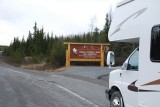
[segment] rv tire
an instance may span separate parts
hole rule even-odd
[[[113,94],[111,96],[110,103],[110,107],[124,107],[123,100],[121,93],[118,91],[117,91],[113,92]]]

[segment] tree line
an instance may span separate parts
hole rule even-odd
[[[85,43],[109,43],[108,38],[108,33],[111,22],[111,18],[112,19],[110,14],[106,14],[106,21],[102,30],[99,30],[96,26],[93,31],[94,32],[88,32],[88,33],[72,35],[64,37],[63,35],[61,36],[52,35],[54,34],[52,33],[50,34],[45,32],[43,27],[38,29],[36,21],[33,28],[33,32],[31,32],[29,31],[27,39],[25,41],[24,36],[21,40],[17,37],[15,37],[13,41],[8,48],[6,48],[3,54],[4,55],[9,57],[14,61],[18,63],[39,63],[44,61],[45,62],[48,64],[49,64],[56,68],[59,67],[64,66],[65,64],[65,56],[66,48],[67,48],[64,44],[64,42],[68,42]],[[135,48],[133,44],[119,43],[111,43],[111,48],[109,49],[114,51],[116,55],[118,64],[124,61],[124,60],[133,49]]]

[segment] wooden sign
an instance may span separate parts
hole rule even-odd
[[[68,45],[68,49],[66,51],[66,67],[70,67],[70,62],[73,61],[87,61],[98,62],[96,61],[100,62],[100,64],[103,68],[104,64],[104,51],[107,52],[109,51],[109,44],[105,44],[91,43],[74,43],[66,42],[63,44],[67,44]]]

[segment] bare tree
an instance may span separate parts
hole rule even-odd
[[[96,16],[92,16],[94,17],[91,17],[89,26],[89,30],[91,37],[93,34],[93,32],[96,27],[97,20]],[[93,42],[92,39],[91,41]]]

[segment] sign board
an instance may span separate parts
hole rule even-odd
[[[70,46],[70,50],[71,54],[70,52],[70,58],[73,59],[100,59],[101,53],[101,49],[100,51],[101,47],[100,45],[91,45],[87,44],[89,45],[83,44],[85,45],[81,44],[71,44]]]
[[[104,66],[104,51],[107,52],[105,51],[109,51],[109,44],[105,44],[91,43],[72,43],[66,42],[63,44],[67,44],[68,45],[68,49],[66,51],[66,66],[68,67],[70,66],[70,62],[73,61],[93,61],[91,62],[95,61],[93,62],[97,61],[101,63],[99,64],[102,66]]]

